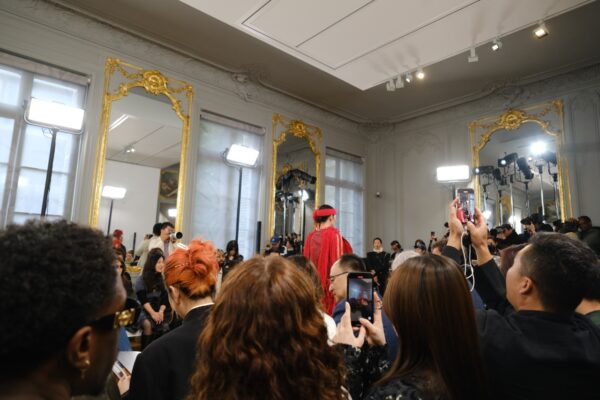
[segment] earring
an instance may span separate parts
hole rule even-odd
[[[81,375],[81,380],[83,380],[85,379],[85,375],[88,368],[90,367],[91,363],[89,359],[86,359],[84,363],[85,363],[85,367],[80,369]]]

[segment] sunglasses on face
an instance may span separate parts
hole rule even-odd
[[[123,310],[99,318],[89,323],[90,326],[100,329],[107,330],[117,329],[123,327],[129,327],[137,321],[141,311],[141,305],[135,300],[127,297]]]

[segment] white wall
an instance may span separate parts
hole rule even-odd
[[[446,216],[446,206],[451,197],[450,189],[435,181],[435,168],[441,165],[464,164],[472,165],[468,129],[469,122],[485,116],[499,115],[511,108],[522,108],[556,99],[562,99],[565,105],[563,154],[567,161],[570,180],[573,215],[588,214],[595,224],[600,225],[600,209],[598,201],[600,190],[597,175],[600,168],[600,64],[524,86],[507,86],[482,99],[417,118],[385,128],[371,134],[373,142],[369,145],[367,160],[367,240],[380,235],[387,243],[396,238],[406,247],[412,247],[415,239],[420,238],[427,240],[430,231],[442,232]],[[382,193],[381,199],[374,196],[377,191]]]
[[[136,242],[136,248],[141,242],[145,234],[152,233],[152,226],[156,223],[158,200],[158,192],[160,176],[160,169],[107,160],[105,166],[104,185],[127,188],[125,199],[114,201],[110,232],[111,233],[116,229],[121,229],[124,233],[123,242],[128,250],[132,249],[134,233],[137,233]],[[110,203],[110,199],[102,199],[98,222],[98,228],[106,232],[108,222]]]
[[[89,75],[90,85],[86,107],[86,129],[82,141],[72,216],[73,220],[84,223],[88,221],[92,190],[91,185],[97,146],[101,112],[104,65],[107,57],[115,57],[147,69],[158,69],[166,75],[189,82],[194,88],[194,95],[188,156],[188,166],[196,166],[200,114],[203,109],[258,126],[264,127],[266,132],[262,154],[262,173],[259,191],[259,220],[263,220],[263,227],[268,225],[269,190],[271,157],[271,121],[273,113],[279,113],[291,119],[297,119],[320,128],[324,136],[319,146],[322,156],[327,146],[361,156],[366,155],[366,138],[355,123],[250,81],[242,85],[232,78],[232,73],[215,68],[191,57],[171,50],[125,32],[43,1],[29,0],[0,0],[0,48],[30,58]],[[190,213],[191,207],[186,207],[182,230],[188,238],[191,234]],[[185,205],[193,201],[194,188],[188,187],[185,198]],[[194,167],[188,169],[187,184],[194,182]],[[263,228],[263,245],[270,236]]]

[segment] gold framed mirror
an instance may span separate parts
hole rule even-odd
[[[501,115],[483,118],[470,122],[469,127],[474,173],[474,187],[477,206],[486,214],[489,225],[494,226],[508,223],[516,227],[517,231],[521,231],[520,220],[535,213],[542,215],[547,222],[572,217],[571,198],[567,163],[562,153],[564,124],[563,103],[560,99],[522,109],[511,109]]]
[[[278,114],[274,114],[272,119],[273,127],[273,139],[270,196],[269,231],[270,235],[283,238],[295,234],[302,240],[312,228],[312,212],[320,203],[320,153],[318,145],[322,137],[321,131],[318,127],[306,124],[299,120],[290,120]]]
[[[110,234],[112,228],[124,231],[124,243],[131,243],[131,239],[141,242],[145,234],[151,233],[152,225],[156,222],[171,221],[177,230],[181,230],[184,203],[186,170],[186,156],[188,143],[193,92],[192,86],[186,82],[170,78],[155,70],[147,70],[114,58],[108,58],[105,65],[103,101],[97,152],[94,171],[93,194],[88,223]],[[125,192],[123,198],[120,193],[110,193],[115,188]]]

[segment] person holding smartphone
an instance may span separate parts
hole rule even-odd
[[[376,400],[405,398],[478,400],[487,398],[483,365],[472,302],[464,275],[453,261],[445,257],[433,255],[425,255],[406,260],[401,268],[392,274],[383,302],[383,309],[390,318],[398,335],[400,350],[393,364],[384,358],[386,342],[383,330],[382,307],[378,297],[374,294],[375,305],[373,323],[364,318],[359,319],[360,326],[357,338],[353,327],[351,306],[347,303],[334,342],[344,345],[344,353],[348,371],[349,388],[353,398]],[[425,292],[428,301],[422,301]]]

